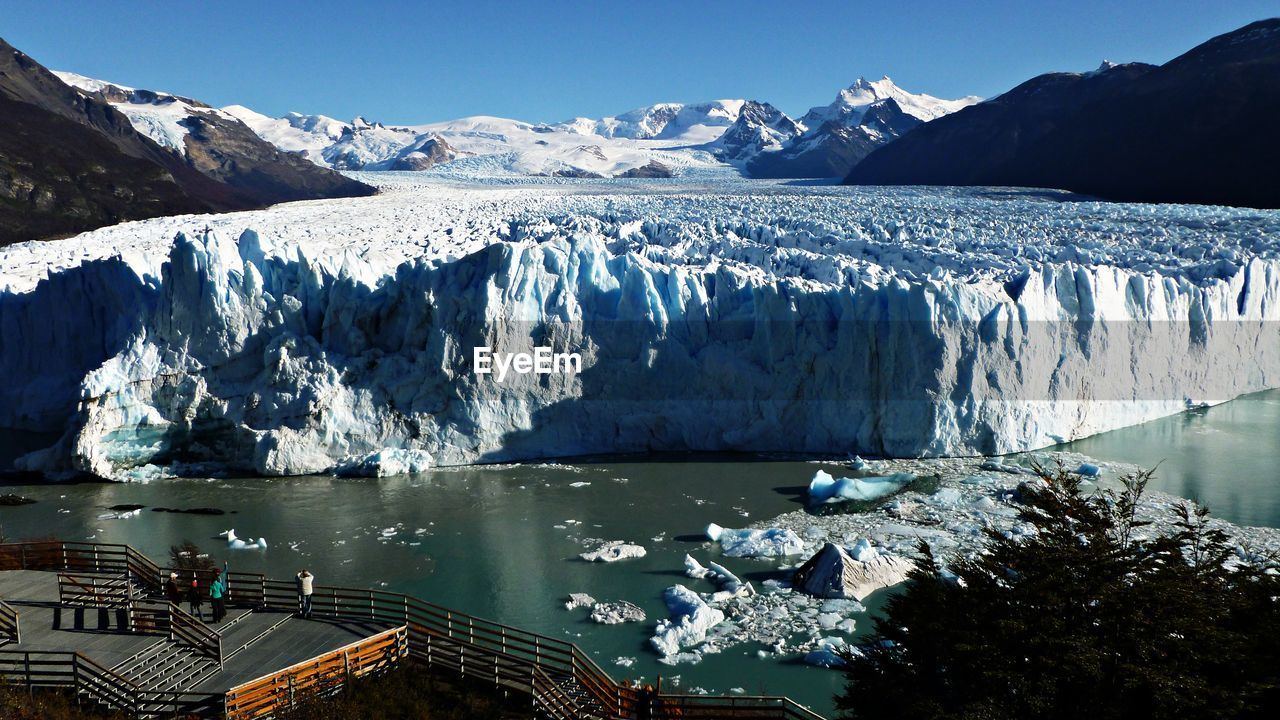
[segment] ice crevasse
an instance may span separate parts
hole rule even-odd
[[[996,454],[1040,447],[1280,385],[1280,260],[1254,257],[1211,283],[1107,264],[1043,263],[1004,281],[875,271],[818,282],[819,271],[780,275],[729,262],[672,262],[618,245],[622,224],[602,219],[567,218],[540,224],[455,260],[410,260],[382,273],[348,257],[317,259],[271,247],[253,231],[179,234],[157,274],[142,272],[117,256],[57,271],[28,291],[0,293],[0,427],[62,433],[57,443],[19,459],[22,468],[130,479],[161,468],[282,475],[327,472],[378,475],[444,465],[612,452],[749,450],[908,456]],[[473,373],[473,348],[484,345],[503,352],[530,352],[537,346],[581,353],[581,372],[497,378]]]

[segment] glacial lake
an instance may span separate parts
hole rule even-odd
[[[785,694],[824,713],[832,713],[832,697],[843,685],[839,672],[757,658],[755,646],[735,646],[696,665],[663,666],[647,645],[655,621],[665,616],[661,590],[679,582],[707,592],[711,587],[683,576],[683,557],[688,552],[703,563],[716,559],[755,584],[772,576],[773,563],[722,558],[699,538],[709,521],[733,528],[799,508],[798,491],[819,467],[838,472],[839,467],[790,459],[678,456],[552,465],[487,466],[442,470],[419,476],[372,480],[313,477],[270,479],[169,480],[145,484],[10,485],[4,489],[40,501],[24,507],[0,507],[0,526],[9,539],[48,536],[132,544],[157,559],[166,558],[170,544],[189,538],[236,569],[284,577],[308,566],[322,583],[393,590],[576,642],[616,679],[664,676],[664,687],[677,679],[681,688],[701,687],[710,691]],[[1161,465],[1152,488],[1206,502],[1218,517],[1240,524],[1280,527],[1280,391],[1268,391],[1205,410],[1194,411],[1061,446],[1106,461]],[[646,623],[605,626],[589,622],[586,610],[565,611],[563,604],[570,592],[585,592],[600,600],[630,600],[650,615]],[[576,555],[595,546],[595,540],[631,540],[648,548],[647,557],[610,564],[582,562]],[[230,527],[242,537],[266,536],[269,549],[229,551],[216,535]],[[858,634],[869,632],[886,592],[865,600],[869,612],[858,616]],[[151,508],[218,507],[230,514],[213,516],[151,512]],[[147,506],[136,518],[103,519],[108,508],[121,503]],[[616,658],[635,658],[631,667],[616,665]]]

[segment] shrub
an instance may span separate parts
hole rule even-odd
[[[385,674],[361,678],[352,682],[341,694],[331,697],[306,699],[290,710],[278,714],[279,720],[350,720],[354,718],[377,718],[381,720],[488,720],[501,717],[513,718],[532,717],[531,703],[527,696],[506,697],[492,686],[447,680],[410,665],[403,665]]]

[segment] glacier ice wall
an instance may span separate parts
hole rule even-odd
[[[672,228],[605,217],[567,217],[514,226],[510,238],[458,259],[404,262],[385,275],[296,253],[273,252],[255,232],[179,234],[157,276],[141,273],[121,258],[99,260],[53,274],[29,292],[0,294],[0,427],[64,432],[58,444],[20,459],[24,468],[128,478],[158,466],[280,475],[362,468],[382,457],[411,457],[413,465],[502,461],[593,453],[661,450],[843,452],[895,456],[992,454],[1036,448],[1280,385],[1280,260],[1252,258],[1206,282],[1137,269],[1069,262],[1040,264],[1003,281],[961,279],[947,273],[904,274],[819,263],[793,274],[759,269],[800,259],[756,248],[741,262],[670,262],[681,243],[658,237]],[[471,373],[472,349],[479,344],[514,353],[540,345],[582,353],[584,368],[574,375],[511,375],[504,382]],[[727,244],[712,254],[723,259],[749,251]]]

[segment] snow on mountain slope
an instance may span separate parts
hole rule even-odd
[[[142,90],[90,78],[74,73],[53,70],[54,75],[69,85],[91,93],[99,94],[127,117],[135,129],[147,136],[160,145],[185,155],[187,150],[185,139],[191,130],[183,123],[194,114],[210,115],[231,118],[229,114],[190,99],[163,92]]]
[[[801,123],[813,131],[825,123],[832,122],[848,126],[859,124],[862,115],[870,106],[887,99],[893,99],[904,113],[926,122],[982,101],[980,97],[970,96],[954,100],[944,100],[925,94],[913,94],[897,86],[887,75],[874,82],[859,78],[847,88],[841,90],[834,101],[828,105],[811,108],[801,119]]]
[[[595,135],[606,138],[621,138],[637,140],[673,140],[683,144],[696,145],[713,141],[736,120],[745,100],[717,100],[699,104],[661,103],[633,110],[623,114],[600,119],[578,118],[550,126],[554,129],[586,135]]]
[[[497,117],[480,116],[412,127],[415,131],[439,135],[461,153],[478,156],[491,156],[501,174],[528,175],[556,175],[576,168],[608,178],[655,161],[671,169],[706,168],[722,165],[709,152],[684,147],[689,138],[684,135],[663,139],[646,139],[612,138],[558,130],[554,126],[536,125]]]
[[[1279,385],[1280,214],[1209,207],[1105,204],[1042,191],[797,187],[758,182],[624,184],[577,181],[481,185],[386,173],[381,196],[292,204],[255,212],[134,222],[66,240],[0,250],[0,264],[12,289],[0,295],[0,427],[65,431],[60,443],[23,459],[24,467],[129,478],[169,471],[287,474],[323,471],[378,457],[386,449],[429,453],[437,465],[591,453],[690,449],[927,455],[998,453],[1043,446]],[[542,345],[583,353],[581,373],[496,379],[472,373],[472,349],[480,344],[511,353]]]
[[[291,112],[281,118],[272,118],[240,105],[231,105],[221,109],[226,113],[240,120],[266,141],[287,152],[300,153],[313,162],[328,166],[323,157],[323,150],[332,145],[340,139],[348,124],[323,115],[307,115]]]
[[[242,119],[265,139],[288,151],[305,153],[310,160],[340,170],[424,169],[453,176],[490,172],[500,175],[564,175],[576,177],[656,176],[706,171],[727,164],[743,168],[760,153],[781,149],[807,129],[817,131],[829,120],[842,127],[858,126],[870,111],[889,100],[897,102],[912,123],[932,119],[977,101],[976,97],[952,101],[905,92],[887,78],[874,82],[860,80],[840,93],[832,105],[813,109],[798,123],[767,103],[743,100],[719,100],[694,104],[660,103],[599,119],[581,117],[555,124],[538,124],[490,116],[477,116],[421,125],[393,126],[357,119],[348,125],[320,116],[296,115],[274,120],[234,105],[224,110]],[[831,128],[795,152],[806,156],[760,172],[767,176],[844,176],[850,163],[894,135],[871,129],[862,132],[875,137],[827,141]],[[402,157],[415,145],[437,139],[448,147],[429,162]],[[462,167],[445,168],[454,158],[462,159]]]

